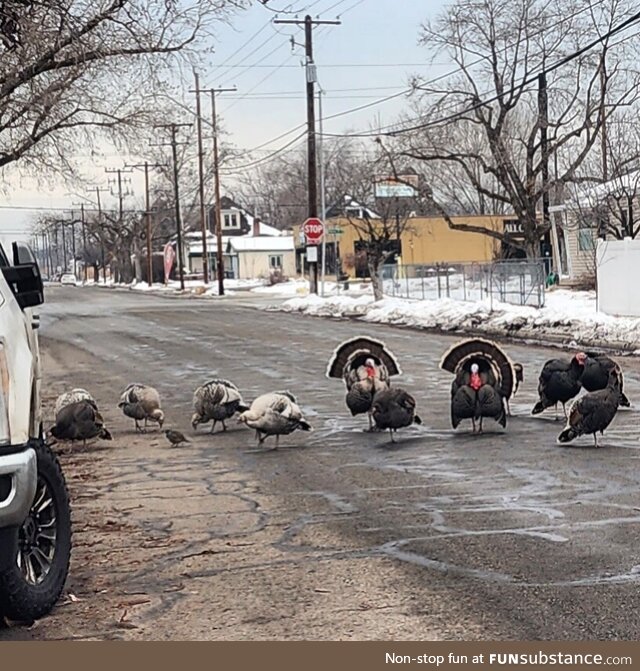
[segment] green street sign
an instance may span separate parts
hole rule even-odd
[[[328,229],[328,233],[334,235],[340,235],[343,233],[343,229],[338,227],[334,228],[330,228]]]

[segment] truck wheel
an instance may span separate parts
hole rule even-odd
[[[0,614],[17,621],[31,621],[48,614],[58,600],[64,587],[69,567],[71,547],[71,515],[66,483],[57,458],[50,448],[39,442],[33,445],[37,452],[38,480],[34,501],[27,517],[21,526],[0,529]]]

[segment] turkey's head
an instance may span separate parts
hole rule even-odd
[[[191,421],[192,428],[195,430],[199,424],[203,421],[203,419],[202,415],[198,413],[194,413],[192,416]]]
[[[574,358],[576,361],[580,366],[584,367],[587,359],[587,354],[584,353],[584,352],[580,352],[576,354]]]
[[[156,409],[151,413],[151,417],[150,418],[158,423],[159,427],[161,428],[164,422],[164,413],[161,409]]]
[[[378,376],[378,370],[376,362],[373,358],[367,358],[365,361],[365,367],[368,378],[374,378]]]

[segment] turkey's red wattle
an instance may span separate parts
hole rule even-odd
[[[367,377],[372,378],[376,377],[376,370],[373,366],[369,366],[364,367],[366,368]]]
[[[471,376],[470,381],[470,387],[476,391],[482,386],[482,381],[479,374],[477,373],[472,373]]]

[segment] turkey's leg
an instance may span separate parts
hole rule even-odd
[[[564,418],[567,419],[568,419],[567,413],[566,410],[566,403],[562,402],[563,408]]]
[[[209,433],[212,434],[214,433],[215,427],[217,423],[217,420],[213,420],[212,427]]]
[[[596,448],[598,448],[597,432],[596,434],[595,431],[593,435],[594,437],[594,443]]]
[[[277,450],[279,446],[279,434],[277,434],[276,437],[275,445],[274,449]]]
[[[475,418],[472,418],[472,425],[473,429],[472,431],[475,435],[476,431],[476,422]]]
[[[224,420],[221,420],[222,425],[223,429],[224,432],[225,430],[226,432],[227,428],[225,424]]]
[[[392,429],[389,429],[390,433],[391,443],[395,443],[396,442],[394,438],[393,431]]]
[[[483,417],[481,416],[479,420],[479,428],[478,433],[482,433],[482,427]]]

